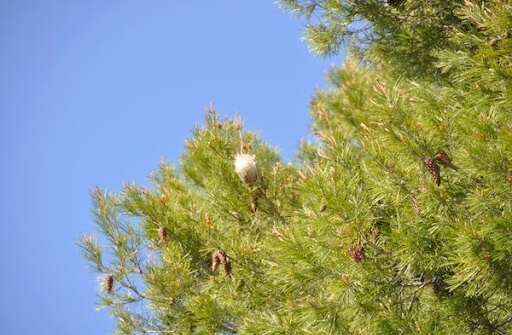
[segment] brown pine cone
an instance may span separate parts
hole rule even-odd
[[[364,247],[355,245],[353,245],[349,247],[348,251],[352,259],[357,263],[361,262],[362,261],[366,258],[365,253]]]
[[[165,228],[163,227],[159,227],[157,231],[158,236],[160,241],[162,244],[166,244],[168,240],[167,237],[167,232]]]
[[[424,161],[425,166],[429,172],[434,178],[437,186],[439,186],[441,182],[440,174],[440,170],[439,166],[436,161],[431,158],[425,158]]]
[[[110,294],[112,290],[114,281],[113,275],[109,274],[104,279],[104,288],[106,292]]]
[[[212,271],[216,271],[218,267],[220,264],[224,264],[225,265],[228,260],[229,262],[229,260],[225,252],[221,250],[217,250],[217,251],[213,253],[212,258]]]
[[[446,152],[441,150],[436,154],[435,158],[438,163],[445,167],[447,167],[451,168],[455,170],[458,170],[458,167],[454,165],[451,161],[450,157],[446,154]]]

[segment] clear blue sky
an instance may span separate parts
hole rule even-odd
[[[219,114],[231,115],[235,110],[246,122],[246,127],[262,135],[263,139],[280,149],[286,158],[291,158],[301,138],[309,138],[308,103],[316,88],[325,87],[324,74],[332,63],[339,63],[339,59],[321,60],[312,56],[300,39],[302,28],[299,20],[284,12],[271,0],[166,1],[98,0],[77,1],[61,0],[0,0],[0,109],[1,201],[0,250],[3,259],[0,271],[1,334],[110,334],[115,326],[106,311],[95,312],[96,275],[89,271],[75,243],[81,232],[94,232],[90,212],[90,192],[96,185],[117,191],[125,180],[147,184],[147,178],[163,157],[175,163],[183,149],[184,139],[189,136],[194,125],[201,123],[204,110],[213,101]]]

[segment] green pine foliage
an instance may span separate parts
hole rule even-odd
[[[387,66],[402,65],[395,70],[406,76],[432,80],[439,80],[440,74],[436,65],[438,58],[436,54],[439,49],[452,48],[456,46],[450,39],[451,29],[456,28],[463,30],[469,29],[471,25],[456,13],[463,0],[438,0],[424,1],[402,0],[346,0],[342,1],[324,0],[279,0],[280,5],[285,9],[305,19],[306,23],[305,39],[314,53],[325,56],[339,53],[341,47],[347,47],[361,59]],[[478,1],[479,5],[488,1]]]
[[[276,150],[244,128],[239,118],[222,118],[211,107],[205,115],[204,126],[195,128],[177,167],[163,161],[152,177],[151,189],[127,183],[118,194],[96,189],[93,193],[93,210],[99,237],[83,235],[80,244],[93,269],[100,274],[99,307],[106,307],[116,319],[119,334],[512,334],[512,7],[508,2],[433,2],[432,8],[448,3],[453,20],[440,43],[431,49],[429,63],[442,80],[420,79],[427,76],[404,77],[402,58],[364,66],[353,58],[328,73],[329,89],[317,92],[311,101],[312,129],[319,141],[301,144],[294,164],[283,163]],[[254,154],[259,171],[257,183],[247,186],[235,172],[235,156],[241,153]],[[349,7],[383,6],[382,2],[342,2]],[[401,11],[414,4],[405,0],[398,5]],[[340,38],[339,31],[329,33],[330,38]],[[340,2],[322,1],[335,8]]]

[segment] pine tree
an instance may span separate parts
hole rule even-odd
[[[373,61],[360,63],[357,54],[329,73],[330,88],[316,93],[311,102],[312,128],[319,141],[301,144],[294,164],[285,164],[274,149],[243,127],[239,119],[221,118],[212,107],[205,114],[204,126],[195,128],[177,168],[163,161],[153,175],[150,189],[127,183],[120,193],[109,193],[98,188],[93,192],[94,214],[100,237],[84,236],[80,243],[87,259],[101,275],[100,305],[108,308],[117,320],[118,333],[126,334],[508,334],[512,332],[512,6],[507,1],[433,2],[432,9],[447,5],[449,20],[441,25],[439,16],[423,23],[438,34],[444,28],[442,41],[432,41],[429,57],[415,59],[400,35],[374,22],[372,34],[387,32],[401,56],[381,62],[387,49],[379,45],[381,40],[366,40]],[[387,4],[375,1],[322,1],[323,15],[333,22],[338,20],[337,4],[363,12],[373,6],[410,17],[410,24],[427,36],[423,26],[413,26],[421,18],[411,9],[415,2],[404,0]],[[317,40],[342,41],[347,32],[337,29],[311,36]],[[321,2],[303,1],[298,9],[302,10]],[[405,74],[404,67],[416,62],[418,67]]]
[[[437,50],[458,47],[450,38],[453,28],[465,31],[471,27],[456,11],[464,1],[460,0],[438,0],[424,1],[402,0],[347,0],[343,1],[323,0],[279,0],[280,5],[285,9],[306,19],[307,25],[304,38],[314,53],[326,56],[338,53],[342,47],[347,46],[358,58],[371,62],[375,61],[384,66],[401,65],[394,70],[406,77],[418,77],[424,80],[437,80],[442,74],[436,63],[438,59]],[[479,5],[487,2],[483,0],[474,3]]]

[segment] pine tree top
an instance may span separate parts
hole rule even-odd
[[[243,127],[239,118],[223,118],[212,108],[205,113],[204,124],[195,128],[176,167],[164,161],[152,175],[153,185],[150,189],[127,183],[119,193],[109,193],[98,188],[93,193],[93,210],[100,237],[83,236],[81,243],[85,256],[100,275],[100,304],[115,316],[120,334],[176,333],[183,334],[504,334],[512,333],[512,113],[512,79],[511,7],[506,1],[446,3],[455,19],[431,64],[443,78],[436,81],[397,76],[396,69],[405,64],[394,60],[392,69],[384,63],[361,65],[355,56],[328,74],[330,88],[316,93],[311,102],[312,129],[318,140],[300,145],[295,163],[285,164],[274,149]],[[414,9],[412,0],[391,3],[322,1],[325,10],[345,6],[363,11],[383,7],[383,16]],[[319,1],[291,2],[300,10]],[[423,15],[443,3],[435,2],[419,11]],[[434,16],[427,26],[440,19]]]

